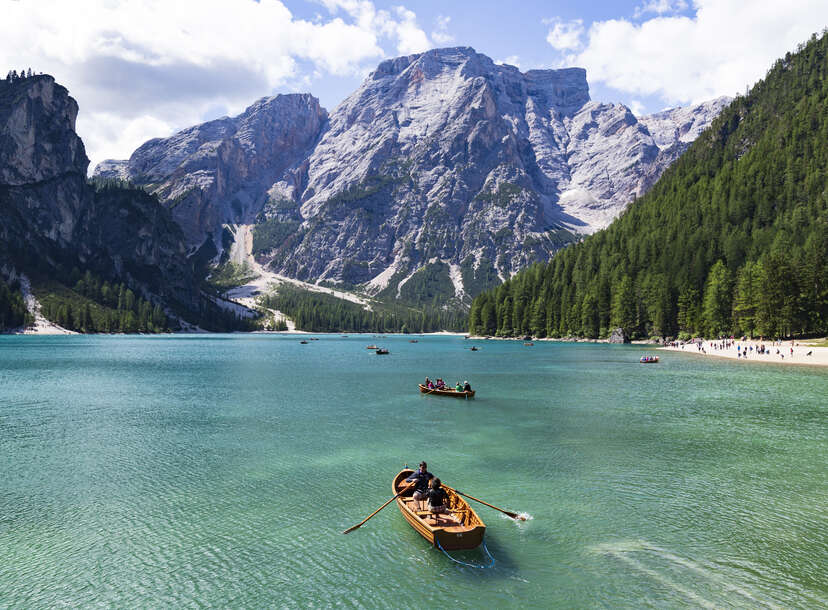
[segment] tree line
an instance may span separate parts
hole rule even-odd
[[[18,283],[14,282],[9,285],[0,278],[0,332],[5,332],[14,329],[24,327],[32,322],[32,318],[27,309]]]
[[[294,321],[297,329],[313,332],[369,332],[384,333],[389,332],[418,333],[445,330],[461,330],[465,328],[466,317],[463,312],[430,307],[414,308],[402,306],[386,306],[374,311],[366,310],[360,305],[325,294],[312,292],[289,286],[281,285],[276,294],[264,296],[259,303],[266,308],[278,310]]]
[[[64,328],[82,333],[151,333],[168,332],[170,328],[169,321],[161,306],[138,296],[123,283],[111,284],[88,271],[81,276],[79,270],[73,270],[70,282],[76,277],[72,290],[51,290],[41,298],[41,312],[47,319]]]
[[[634,337],[675,337],[741,335],[780,337],[828,333],[828,36],[825,32],[777,62],[747,96],[736,98],[645,196],[634,202],[611,226],[558,253],[547,265],[535,265],[474,300],[469,315],[470,333],[507,336],[604,337],[618,326]]]

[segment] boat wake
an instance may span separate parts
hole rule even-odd
[[[711,601],[696,593],[697,585],[681,583],[676,576],[692,574],[696,580],[700,579],[706,583],[705,589],[717,590],[722,597],[729,598],[727,605],[735,604],[742,605],[747,599],[753,607],[782,608],[778,604],[759,593],[748,590],[748,585],[735,582],[721,574],[715,564],[707,564],[683,557],[643,540],[631,540],[612,543],[599,544],[589,548],[590,552],[611,557],[624,563],[630,567],[682,595],[698,607],[709,608],[717,608],[723,606],[720,601]]]

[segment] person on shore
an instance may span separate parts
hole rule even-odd
[[[421,502],[426,499],[429,489],[429,483],[435,477],[427,469],[427,462],[421,461],[417,470],[404,481],[414,483],[414,491],[412,497],[415,502],[416,510],[422,510],[421,506]]]
[[[440,478],[434,477],[431,481],[428,493],[428,508],[430,512],[436,515],[444,514],[448,512],[448,493],[442,488]],[[439,517],[435,517],[439,521]]]

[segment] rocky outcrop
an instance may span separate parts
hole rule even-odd
[[[631,340],[622,328],[617,328],[612,331],[610,336],[608,342],[614,344],[622,344],[631,343]]]
[[[72,267],[91,270],[107,278],[123,281],[145,295],[185,309],[198,307],[198,279],[186,257],[187,252],[181,231],[165,208],[145,192],[115,187],[95,188],[86,182],[88,161],[81,141],[74,130],[78,107],[65,88],[55,83],[53,77],[42,75],[12,81],[0,79],[0,241],[0,266],[65,280]]]
[[[218,248],[222,225],[226,223],[252,223],[268,202],[291,194],[296,185],[283,181],[287,170],[301,164],[318,138],[328,116],[315,97],[305,94],[293,94],[260,99],[235,118],[225,117],[186,129],[170,137],[150,140],[137,149],[127,161],[107,160],[94,170],[97,176],[125,179],[147,187],[172,209],[174,217],[182,228],[190,246],[200,246],[206,237],[213,236]]]
[[[385,61],[328,117],[310,96],[279,96],[262,100],[238,117],[220,119],[141,146],[125,165],[112,161],[98,168],[99,175],[124,176],[151,189],[169,203],[193,247],[215,235],[221,223],[259,223],[260,240],[254,240],[259,260],[276,272],[303,280],[359,285],[371,293],[403,297],[411,291],[467,302],[469,297],[531,263],[548,259],[557,249],[607,225],[634,199],[644,193],[725,103],[718,101],[689,109],[675,109],[639,119],[625,105],[591,102],[584,69],[520,71],[513,66],[501,65],[467,47],[435,50]],[[259,115],[270,118],[253,129],[241,129]],[[256,145],[245,144],[256,136]]]

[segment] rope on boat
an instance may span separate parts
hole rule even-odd
[[[484,569],[492,568],[496,561],[487,548],[485,540],[482,543],[483,548],[490,561],[489,565],[480,565],[468,563],[454,558],[442,547],[437,536],[435,536],[435,541],[439,549],[450,559],[454,562],[464,566],[473,568]]]

